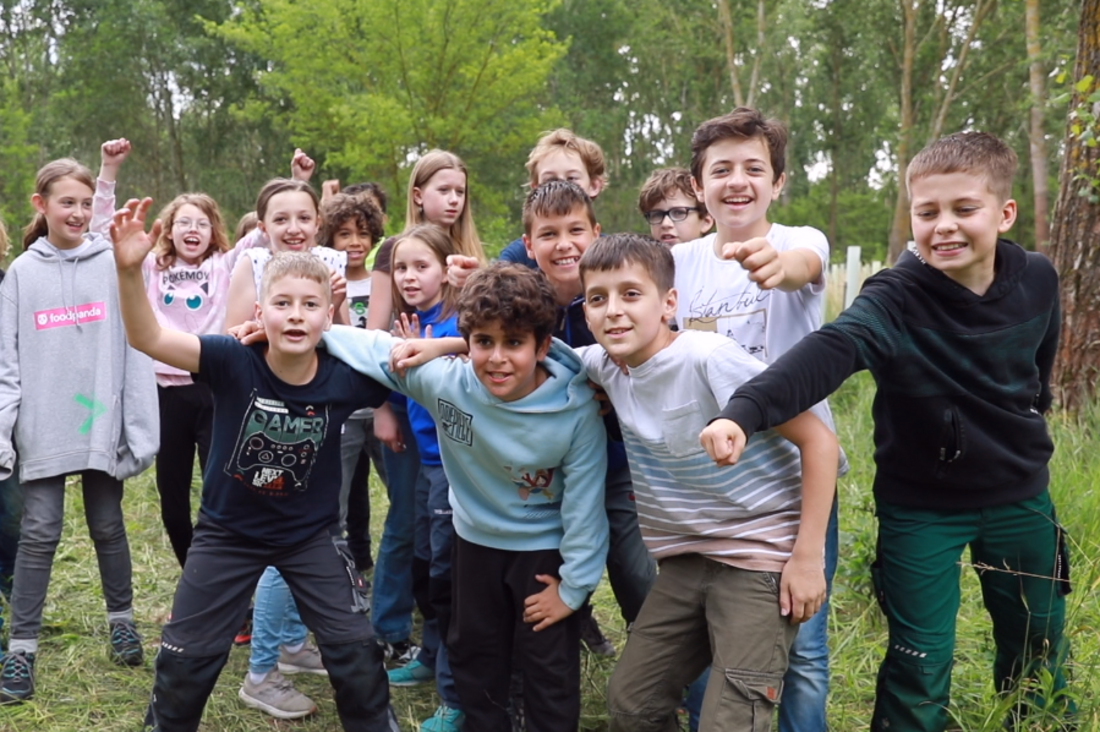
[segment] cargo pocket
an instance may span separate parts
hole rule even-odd
[[[1069,594],[1072,590],[1070,579],[1070,559],[1067,533],[1065,528],[1058,521],[1052,511],[1051,519],[1056,533],[1057,550],[1055,561],[1054,575],[1057,583],[1057,592],[1063,597]]]
[[[783,681],[782,675],[769,674],[742,669],[726,669],[725,674],[725,682],[722,689],[720,706],[716,711],[714,719],[714,729],[725,730],[743,730],[747,732],[770,732],[772,728],[772,719],[775,708],[781,697]]]
[[[332,539],[333,546],[341,560],[350,585],[351,595],[350,610],[354,613],[361,613],[366,614],[370,612],[370,584],[362,576],[356,568],[355,563],[347,546],[347,541],[341,536],[333,534]]]
[[[872,586],[875,598],[881,610],[884,614],[887,612],[886,601],[885,584],[882,577],[883,569],[883,563],[881,557],[881,537],[876,543],[876,550],[875,557],[870,566],[870,570]]]

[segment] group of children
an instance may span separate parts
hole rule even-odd
[[[547,134],[531,152],[522,236],[488,265],[473,223],[466,165],[449,151],[428,151],[412,170],[404,231],[381,245],[386,197],[373,185],[316,194],[308,183],[314,161],[297,151],[290,178],[268,182],[257,199],[257,228],[230,246],[215,202],[203,195],[182,194],[148,227],[150,198],[114,210],[113,180],[130,147],[124,140],[105,143],[99,181],[73,160],[55,161],[41,171],[32,201],[38,214],[0,290],[0,479],[20,470],[0,491],[0,508],[24,501],[11,596],[11,633],[0,671],[0,701],[30,699],[42,609],[60,529],[66,476],[80,473],[107,604],[111,652],[120,663],[141,665],[144,651],[133,620],[129,555],[121,509],[122,482],[156,460],[165,526],[183,572],[158,651],[146,725],[158,731],[194,730],[255,593],[250,669],[239,691],[244,704],[294,719],[316,709],[282,674],[327,674],[345,730],[397,730],[388,687],[434,682],[441,704],[421,731],[505,732],[519,714],[531,732],[577,730],[580,721],[580,647],[615,654],[586,605],[605,569],[630,634],[606,693],[611,730],[676,730],[682,704],[701,730],[768,730],[777,705],[783,732],[826,730],[828,594],[837,559],[836,481],[847,469],[826,399],[853,372],[867,368],[875,379],[875,495],[880,538],[873,580],[891,635],[878,678],[872,730],[942,730],[946,727],[960,556],[966,545],[989,572],[979,573],[994,627],[996,688],[1007,693],[1047,668],[1056,693],[1065,686],[1064,594],[1069,591],[1066,543],[1047,491],[1049,379],[1059,328],[1057,277],[1047,260],[999,237],[1013,225],[1015,156],[999,139],[967,131],[934,142],[912,161],[908,174],[915,244],[833,323],[820,325],[828,243],[818,230],[769,222],[768,210],[783,188],[786,130],[754,109],[739,108],[695,130],[690,169],[659,170],[645,183],[638,203],[652,235],[601,234],[592,200],[607,184],[600,147],[563,129]],[[375,562],[371,554],[365,477],[373,463],[391,498]],[[190,477],[196,448],[205,478],[197,524],[191,526]],[[1031,706],[1073,702],[1031,693],[1012,712],[1015,725]],[[423,617],[421,647],[411,641],[413,604]]]

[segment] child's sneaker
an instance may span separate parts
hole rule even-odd
[[[272,716],[282,719],[298,719],[316,712],[316,705],[305,695],[299,691],[278,670],[271,670],[260,684],[253,684],[247,674],[238,694],[239,698],[246,706],[263,711]]]
[[[141,666],[144,657],[141,637],[132,622],[118,621],[110,624],[110,655],[113,661],[121,665],[134,666]]]
[[[250,645],[252,634],[252,623],[253,609],[250,605],[248,612],[240,629],[234,638],[234,646],[241,646]]]
[[[381,642],[384,656],[384,662],[396,666],[404,666],[416,659],[420,651],[420,647],[408,640],[391,643],[385,641]]]
[[[278,662],[278,670],[284,674],[307,673],[328,676],[328,672],[323,665],[320,653],[316,646],[310,643],[305,643],[300,650],[292,654],[287,651],[285,647],[281,647]]]
[[[420,728],[420,732],[458,732],[462,729],[465,717],[464,713],[460,710],[449,707],[445,704],[441,704],[435,711],[432,717],[422,723]]]
[[[29,699],[33,696],[34,688],[34,672],[35,654],[20,651],[6,654],[0,660],[0,704],[18,703]]]
[[[418,661],[414,659],[404,666],[387,671],[390,686],[409,687],[424,684],[434,679],[434,671]]]
[[[597,656],[612,657],[616,655],[616,647],[603,634],[594,616],[589,616],[581,621],[580,633],[582,641],[589,651]]]

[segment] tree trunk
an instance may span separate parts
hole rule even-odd
[[[910,143],[913,132],[914,118],[912,94],[912,79],[916,47],[916,33],[917,13],[919,2],[915,0],[900,0],[904,22],[903,51],[901,71],[900,106],[900,117],[896,152],[897,168],[897,196],[895,202],[893,222],[888,242],[888,261],[893,264],[904,249],[908,241],[909,225],[909,201],[906,186],[906,178],[910,152]]]
[[[1100,147],[1089,147],[1084,135],[1090,125],[1094,134],[1100,133],[1100,102],[1089,103],[1087,98],[1100,88],[1095,78],[1085,89],[1075,89],[1065,136],[1065,152],[1059,178],[1060,186],[1051,233],[1050,252],[1061,279],[1062,326],[1060,347],[1051,380],[1055,396],[1065,408],[1075,411],[1086,405],[1095,395],[1096,382],[1100,372],[1100,204]],[[1100,0],[1082,0],[1082,4],[1074,78],[1079,82],[1100,67]]]
[[[733,32],[733,20],[728,0],[717,0],[719,19],[723,32],[727,66],[731,89],[733,93],[735,106],[739,107],[745,105],[735,57],[735,48]]]
[[[1033,187],[1035,226],[1034,237],[1036,249],[1046,252],[1049,239],[1048,206],[1048,167],[1043,125],[1043,109],[1045,101],[1044,86],[1044,76],[1041,58],[1039,36],[1039,0],[1026,0],[1026,35],[1029,66],[1030,108],[1029,147]]]

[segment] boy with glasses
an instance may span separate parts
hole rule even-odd
[[[713,227],[714,219],[696,198],[691,183],[691,173],[687,169],[675,167],[655,170],[642,186],[639,198],[639,209],[649,225],[652,237],[669,247],[703,237]]]

